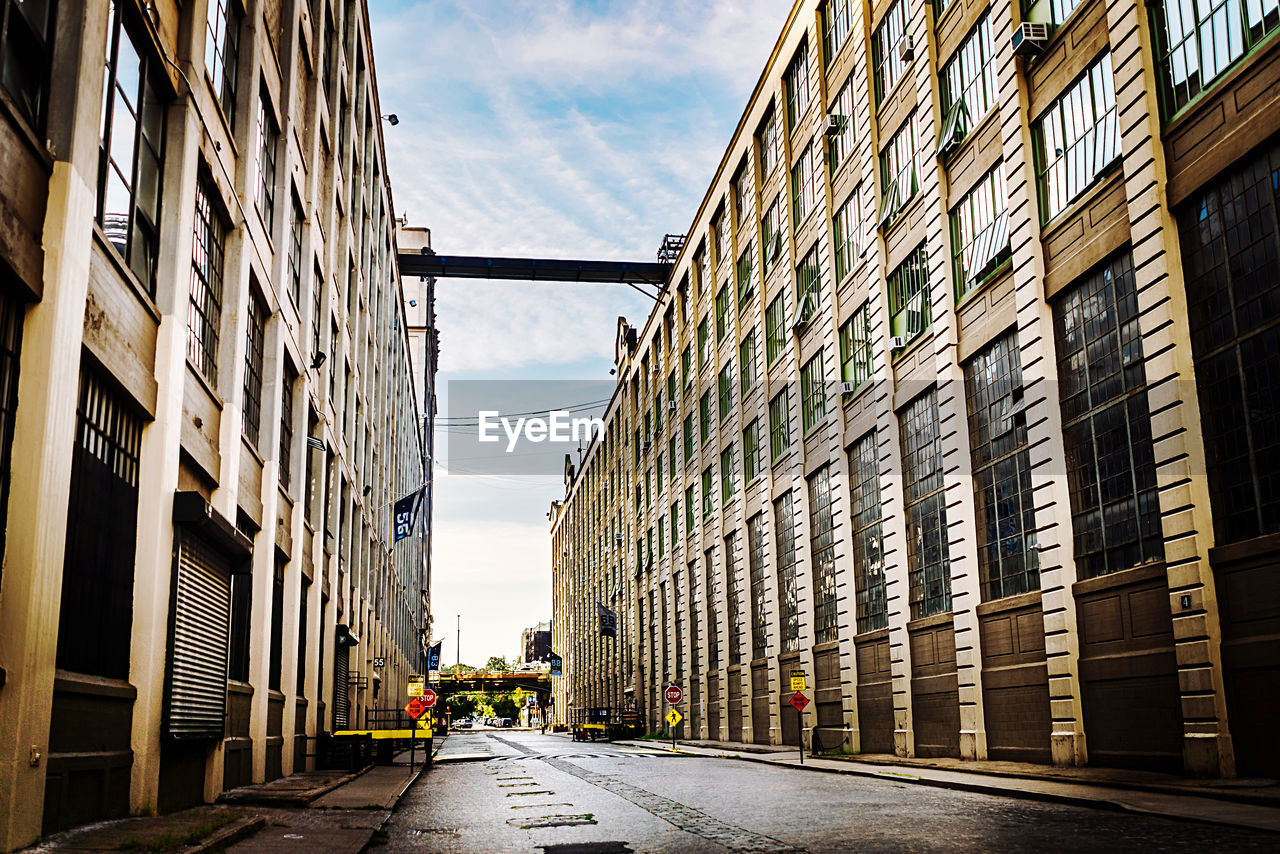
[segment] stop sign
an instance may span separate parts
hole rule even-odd
[[[437,699],[437,695],[431,688],[426,688],[421,696],[421,700],[427,708],[433,707]]]
[[[683,698],[683,692],[679,685],[671,684],[665,690],[664,695],[667,702],[671,705],[679,704]]]

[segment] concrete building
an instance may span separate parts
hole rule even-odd
[[[1280,696],[1280,629],[1279,374],[1267,367],[1280,349],[1280,87],[1276,87],[1280,14],[1229,0],[1209,14],[1170,2],[797,1],[695,217],[665,293],[641,329],[619,323],[616,388],[604,429],[578,466],[567,460],[565,499],[552,505],[554,648],[565,655],[566,676],[555,680],[558,720],[579,719],[589,707],[633,708],[658,730],[666,681],[686,686],[684,736],[793,745],[801,738],[787,677],[801,669],[810,687],[803,736],[828,750],[1159,767],[1215,777],[1277,773],[1280,751],[1269,715]],[[599,634],[597,605],[619,612],[617,640]]]
[[[318,735],[366,723],[374,710],[400,706],[406,676],[421,669],[429,570],[424,525],[393,546],[391,503],[424,484],[422,408],[412,377],[434,371],[429,352],[411,354],[364,0],[118,0],[91,2],[2,0],[0,101],[0,376],[0,510],[5,515],[0,600],[0,851],[76,823],[209,801],[225,789],[313,766]]]
[[[522,631],[520,644],[521,652],[521,663],[547,662],[551,651],[551,623],[542,621],[535,626]]]

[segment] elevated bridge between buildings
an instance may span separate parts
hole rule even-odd
[[[476,692],[499,693],[509,693],[519,689],[542,696],[551,694],[551,678],[547,673],[510,671],[508,672],[476,672],[456,675],[451,673],[440,673],[439,678],[430,683],[430,687],[443,699],[453,695]]]

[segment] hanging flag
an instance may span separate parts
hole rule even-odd
[[[550,671],[549,676],[562,676],[563,658],[558,654],[551,652],[549,656]]]
[[[597,609],[599,621],[599,628],[601,636],[606,637],[617,637],[617,614],[602,604],[598,604]]]
[[[443,640],[437,642],[428,649],[427,656],[427,671],[438,671],[439,669]]]
[[[397,500],[394,505],[393,510],[394,539],[393,544],[413,534],[420,499],[422,495],[422,490],[418,490]]]

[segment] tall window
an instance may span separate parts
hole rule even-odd
[[[683,384],[686,388],[691,387],[693,375],[692,369],[693,365],[693,355],[691,346],[686,346],[681,354],[681,376]]]
[[[296,694],[298,698],[304,698],[307,667],[308,609],[311,583],[304,575],[301,579],[301,587],[299,600],[296,667]]]
[[[736,486],[734,475],[734,444],[730,444],[722,450],[720,457],[720,467],[722,502],[727,504],[735,492]]]
[[[1023,0],[1023,20],[1042,23],[1063,24],[1076,8],[1082,4],[1085,0]]]
[[[717,267],[728,258],[729,230],[725,213],[725,204],[722,200],[719,208],[712,218],[711,227],[714,242],[715,254],[714,262]],[[703,285],[710,285],[709,278]]]
[[[742,632],[741,603],[742,589],[741,574],[737,558],[738,542],[735,534],[730,534],[724,540],[727,587],[727,614],[729,654],[728,659],[730,666],[741,662]]]
[[[727,283],[720,288],[715,299],[716,343],[722,342],[727,338],[732,330],[732,315],[731,311],[732,301],[732,294]]]
[[[692,539],[694,531],[695,521],[695,486],[691,485],[686,488],[685,495],[685,524],[686,534]]]
[[[685,416],[682,430],[683,438],[683,449],[684,459],[686,463],[692,461],[693,457],[694,444],[693,437],[694,431],[693,418],[693,414],[691,413]]]
[[[808,480],[810,520],[810,540],[814,591],[815,643],[827,643],[838,639],[838,624],[835,564],[835,530],[830,471],[832,466],[826,464]]]
[[[275,560],[273,576],[270,624],[270,641],[268,663],[268,690],[280,691],[281,687],[281,678],[283,661],[284,571],[284,560],[277,554]]]
[[[286,493],[290,493],[291,485],[293,434],[293,386],[297,377],[292,367],[286,361],[282,379],[281,416],[278,455],[279,485]]]
[[[9,486],[12,470],[12,445],[17,403],[17,390],[19,375],[19,361],[25,306],[6,289],[0,286],[0,519],[7,519],[7,506]],[[5,548],[5,525],[0,525],[0,568],[2,568]]]
[[[872,357],[870,311],[870,302],[864,304],[840,327],[841,381],[855,384],[855,388],[860,388],[871,379],[872,369]]]
[[[196,196],[192,264],[188,316],[188,334],[187,359],[216,389],[217,385],[217,363],[223,283],[223,254],[226,229],[212,201],[216,191],[204,176],[196,184]]]
[[[906,69],[902,45],[910,43],[907,28],[909,5],[908,0],[896,0],[872,34],[875,97],[877,105],[883,102],[886,95],[894,88]]]
[[[931,319],[926,245],[922,244],[903,261],[887,278],[889,302],[891,335],[904,339],[904,346],[925,331],[929,326]]]
[[[1164,108],[1168,115],[1173,115],[1211,85],[1239,60],[1280,27],[1280,6],[1273,0],[1208,0],[1198,3],[1170,3],[1166,0],[1151,5],[1157,40],[1157,51]]]
[[[715,550],[714,546],[705,551],[704,556],[705,578],[705,597],[708,653],[707,657],[708,667],[714,670],[719,666],[719,637],[716,601],[718,594],[718,586],[714,568],[715,560]]]
[[[704,316],[697,329],[698,365],[700,371],[709,363],[711,355],[710,324],[709,317]]]
[[[1079,578],[1089,578],[1143,564],[1164,557],[1147,393],[1138,324],[1138,310],[1131,252],[1124,251],[1060,295],[1053,305],[1058,372],[1074,532],[1074,554]]]
[[[821,162],[818,155],[818,146],[816,140],[810,140],[791,169],[791,177],[792,225],[793,231],[798,231],[816,207],[822,188]]]
[[[1044,221],[1052,220],[1080,196],[1121,154],[1117,109],[1110,53],[1102,55],[1088,71],[1040,116],[1033,128],[1037,151],[1041,214]]]
[[[899,416],[900,438],[903,455],[904,507],[907,531],[907,549],[911,618],[916,619],[951,610],[951,598],[941,442],[936,388],[909,403]]]
[[[806,111],[811,99],[811,92],[807,40],[800,46],[786,70],[784,77],[787,105],[788,132],[793,132]]]
[[[695,302],[699,299],[701,294],[706,292],[710,289],[711,283],[709,256],[705,242],[699,245],[694,257],[694,265],[698,273],[694,279],[695,289]]]
[[[324,284],[323,273],[317,261],[313,271],[312,298],[312,357],[321,350],[321,324],[322,296]]]
[[[830,172],[833,180],[853,150],[853,139],[852,120],[854,107],[853,98],[854,83],[852,74],[841,88],[832,102],[830,109],[830,117],[838,123],[839,132],[827,134],[827,149]]]
[[[753,661],[767,656],[767,643],[768,609],[766,585],[767,560],[765,552],[764,513],[760,512],[747,521],[748,556],[750,579],[749,584],[752,654]]]
[[[783,386],[782,390],[770,401],[769,410],[771,457],[771,461],[775,461],[785,453],[790,448],[791,440],[789,417],[789,386]]]
[[[235,128],[235,119],[239,46],[239,34],[243,13],[237,0],[209,0],[206,30],[205,65],[229,127]]]
[[[52,29],[56,0],[44,0],[37,2],[18,0],[0,0],[0,22],[3,26],[3,38],[0,42],[0,84],[11,98],[22,115],[37,133],[44,131],[49,91],[52,47]]]
[[[796,312],[792,324],[794,328],[808,323],[816,316],[820,308],[821,290],[821,270],[819,260],[819,244],[815,243],[798,265],[796,274],[797,304]]]
[[[707,519],[711,516],[714,510],[713,473],[713,469],[709,466],[703,470],[701,477],[702,509],[702,519]]]
[[[806,435],[815,427],[823,421],[826,415],[826,392],[824,378],[824,350],[820,349],[804,366],[801,373],[802,399],[802,421],[803,431]]]
[[[856,589],[856,610],[857,632],[862,633],[887,627],[887,600],[881,539],[881,500],[876,455],[876,435],[873,431],[855,443],[849,454],[850,469],[852,534]]]
[[[731,363],[726,363],[718,375],[718,414],[721,421],[727,418],[732,410],[733,403],[734,371]]]
[[[749,485],[763,469],[762,446],[759,419],[753,419],[747,426],[743,432],[744,464],[744,481]]]
[[[853,4],[852,0],[829,0],[821,8],[824,50],[824,63],[829,66],[841,49],[852,30],[852,12]]]
[[[766,183],[781,158],[781,136],[778,132],[776,111],[771,103],[756,134],[756,141],[759,148],[760,172],[762,185]]]
[[[754,329],[742,340],[739,346],[740,384],[741,395],[744,399],[756,384],[757,380],[757,360],[756,333]]]
[[[1273,147],[1239,165],[1193,199],[1178,214],[1191,326],[1191,340],[1207,461],[1208,482],[1216,542],[1219,546],[1280,531],[1280,386],[1280,376],[1275,367],[1280,344],[1280,237],[1275,224],[1280,205],[1280,147]]]
[[[763,273],[766,278],[782,255],[784,236],[782,231],[781,214],[782,207],[781,194],[777,194],[770,204],[761,223],[761,230]]]
[[[1003,164],[998,165],[963,197],[951,214],[953,245],[953,263],[957,303],[976,290],[1010,257],[1009,200],[1005,187]]]
[[[981,350],[964,367],[974,485],[978,552],[982,595],[984,601],[1039,589],[1039,570],[1030,461],[1017,335],[1012,331]]]
[[[711,428],[713,421],[711,398],[711,391],[704,392],[700,399],[699,414],[700,439],[702,444],[706,444],[709,440],[711,436]]]
[[[246,326],[247,343],[245,360],[244,395],[242,414],[242,426],[244,435],[256,448],[259,444],[261,415],[261,396],[264,361],[265,326],[267,318],[267,310],[261,299],[251,287],[248,304],[248,316]]]
[[[833,216],[833,241],[835,249],[834,267],[836,283],[840,284],[854,268],[861,249],[861,189],[857,188]]]
[[[996,104],[996,80],[990,16],[989,12],[982,17],[941,73],[942,131],[939,135],[939,155],[963,140]]]
[[[749,305],[753,290],[752,284],[753,248],[751,241],[746,241],[746,247],[740,254],[736,264],[737,296],[737,302],[739,313]]]
[[[732,181],[734,207],[739,228],[747,221],[748,214],[754,214],[754,194],[749,160],[744,160]]]
[[[765,320],[767,364],[770,368],[786,347],[785,292],[779,292],[773,301],[767,307]]]
[[[891,139],[888,145],[880,154],[881,177],[883,194],[877,225],[882,228],[892,223],[918,191],[917,157],[918,153],[918,132],[916,114],[914,110]]]
[[[295,193],[291,193],[291,224],[290,233],[289,264],[290,293],[295,307],[301,307],[302,246],[303,227],[305,219],[302,206],[300,201]]]
[[[773,502],[773,513],[776,544],[777,578],[780,625],[780,649],[782,653],[794,652],[799,647],[799,623],[796,566],[797,561],[796,534],[793,506],[793,492],[788,492]]]
[[[258,146],[256,163],[258,182],[255,200],[257,209],[269,234],[273,232],[276,183],[276,157],[279,135],[279,126],[266,89],[260,89],[257,122],[257,134]]]
[[[97,219],[108,241],[116,248],[151,296],[155,296],[155,278],[159,233],[165,108],[156,81],[160,78],[159,63],[146,52],[139,53],[123,24],[119,4],[114,7],[105,72],[104,97],[97,194]]]

